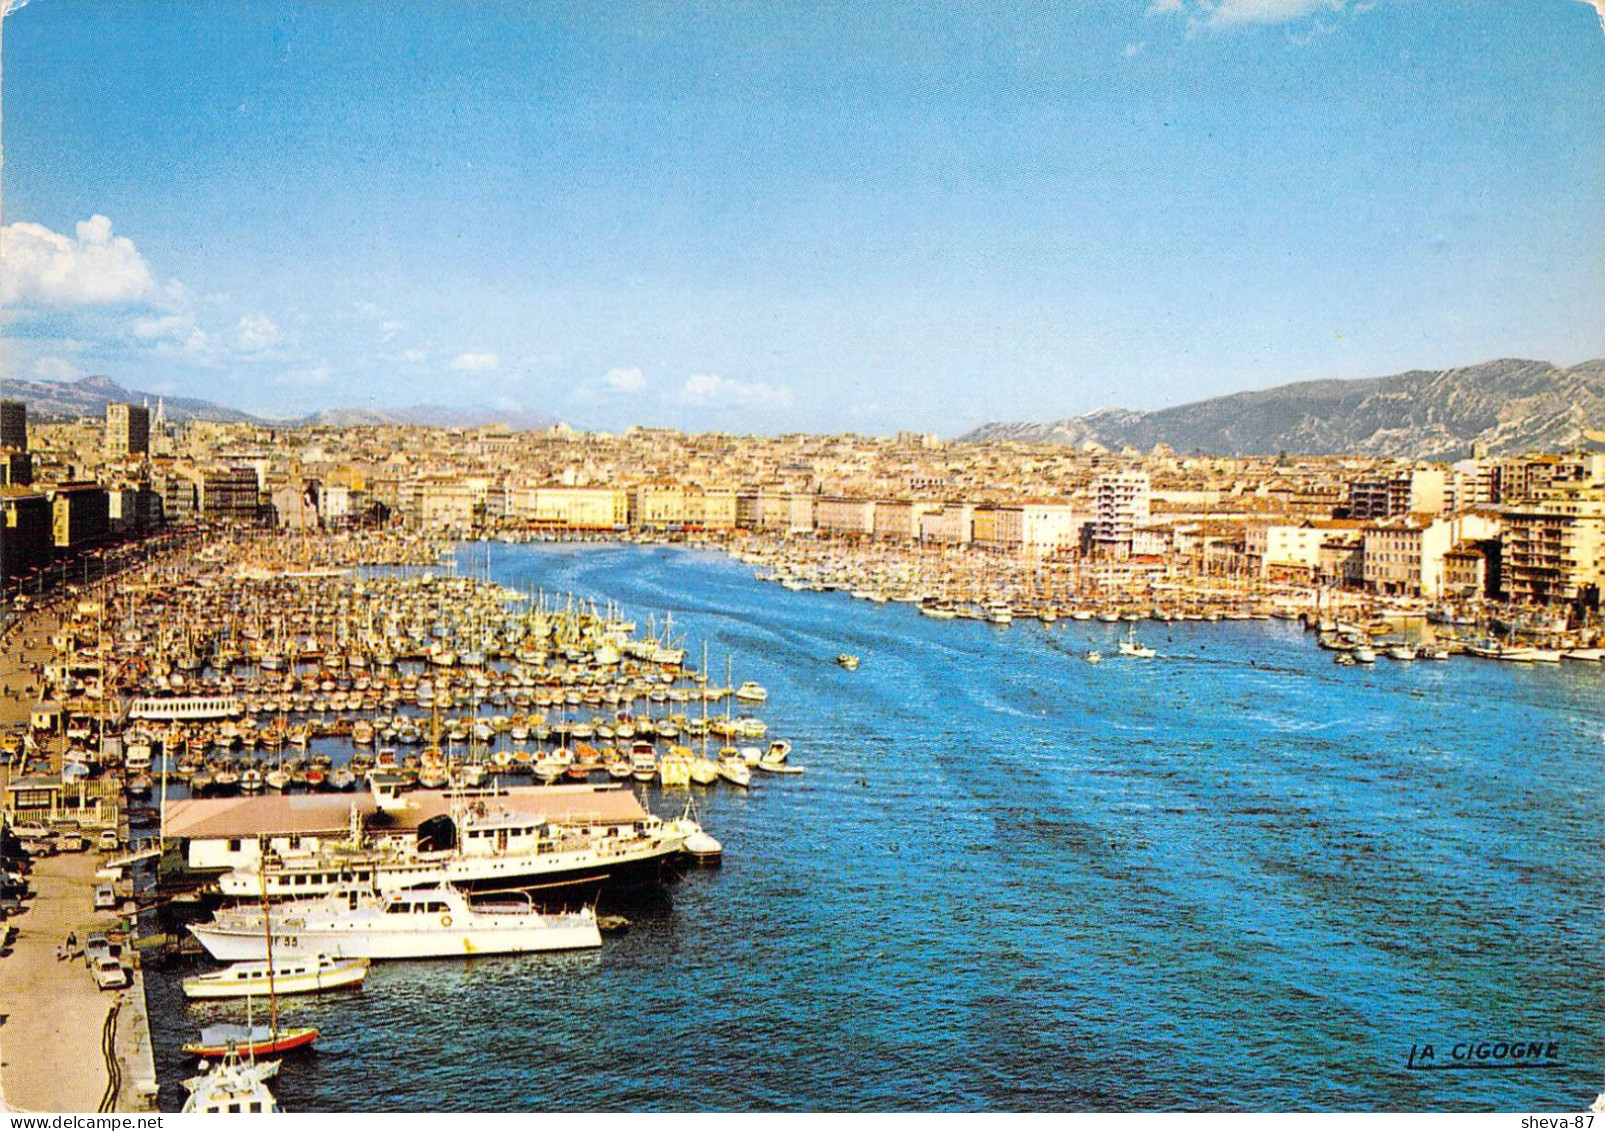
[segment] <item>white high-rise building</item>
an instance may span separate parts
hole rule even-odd
[[[1101,475],[1096,482],[1094,536],[1099,554],[1116,557],[1125,557],[1130,555],[1134,530],[1148,522],[1150,515],[1150,487],[1147,472],[1123,471]]]

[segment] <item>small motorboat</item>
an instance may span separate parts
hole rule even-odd
[[[718,840],[699,828],[685,839],[683,846],[683,853],[696,863],[705,866],[717,866],[722,860],[722,846]]]
[[[751,777],[751,769],[737,751],[733,754],[723,754],[718,763],[718,772],[720,777],[732,784],[744,789],[750,787]]]
[[[210,999],[221,998],[310,993],[336,988],[362,985],[370,962],[365,958],[346,959],[327,954],[314,956],[275,961],[270,972],[268,963],[264,961],[240,962],[221,970],[183,979],[182,987],[186,997],[193,999]]]
[[[840,653],[836,658],[836,663],[844,669],[851,671],[857,670],[860,661],[858,656],[846,653]]]
[[[767,702],[768,694],[766,689],[754,681],[748,681],[741,684],[734,693],[736,699],[748,702]]]
[[[1128,630],[1127,638],[1119,643],[1119,651],[1121,655],[1137,658],[1153,658],[1157,656],[1156,650],[1149,646],[1140,642],[1135,635],[1135,628]]]
[[[788,775],[799,775],[803,773],[805,768],[781,761],[770,760],[766,758],[758,763],[758,769],[770,773]]]

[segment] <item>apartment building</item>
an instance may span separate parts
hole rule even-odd
[[[150,455],[151,416],[148,408],[125,403],[107,403],[106,408],[105,439],[106,455],[113,460]]]
[[[1095,551],[1101,556],[1121,558],[1130,557],[1133,531],[1147,523],[1150,517],[1150,482],[1147,472],[1122,471],[1100,475],[1096,481],[1094,541]]]
[[[1499,519],[1492,514],[1472,511],[1444,518],[1421,514],[1402,515],[1368,524],[1363,528],[1364,542],[1363,581],[1366,587],[1383,594],[1440,598],[1445,595],[1444,558],[1462,540],[1497,538],[1500,533]]]
[[[838,535],[869,535],[874,532],[876,503],[870,500],[835,497],[821,497],[816,500],[814,515],[814,529],[820,533]]]
[[[1503,591],[1513,601],[1529,603],[1555,603],[1597,598],[1605,583],[1605,488],[1591,485],[1542,489],[1531,499],[1504,508]]]

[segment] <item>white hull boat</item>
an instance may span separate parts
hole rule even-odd
[[[288,903],[275,908],[270,918],[273,951],[287,955],[325,954],[383,960],[541,952],[601,947],[601,938],[593,908],[550,914],[537,911],[531,898],[516,892],[496,897],[496,902],[471,902],[462,892],[446,886],[395,893],[386,897],[338,896]],[[260,911],[224,910],[210,924],[190,926],[190,930],[214,958],[227,961],[264,960],[268,947],[268,931]]]
[[[323,953],[312,957],[273,962],[270,978],[269,965],[266,961],[237,963],[225,969],[184,979],[182,987],[187,998],[194,999],[213,999],[307,993],[363,984],[369,965],[368,960],[361,958],[342,960]]]

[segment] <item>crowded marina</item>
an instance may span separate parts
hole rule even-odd
[[[307,1026],[240,1024],[239,1004],[366,992],[369,963],[598,951],[629,921],[609,907],[610,892],[662,883],[689,868],[721,862],[724,847],[703,825],[697,798],[799,773],[785,716],[768,678],[737,678],[735,656],[720,666],[666,613],[634,613],[601,599],[495,583],[471,544],[456,559],[340,567],[332,556],[311,567],[304,536],[295,550],[263,539],[155,562],[65,603],[36,670],[39,692],[8,784],[57,779],[52,811],[19,826],[34,851],[67,844],[63,819],[80,821],[88,845],[101,843],[81,802],[67,818],[67,794],[98,798],[112,844],[101,863],[127,927],[111,964],[130,971],[177,962],[189,1008],[236,1010],[200,1016],[185,1045],[219,1064],[195,1077],[197,1102],[252,1103],[258,1075],[321,1038]],[[1473,641],[1454,647],[1461,626],[1345,610],[1344,619],[1286,605],[1165,616],[1171,606],[1073,606],[1009,623],[954,608],[952,618],[913,616],[939,634],[957,631],[942,621],[980,621],[1017,635],[1031,618],[1064,656],[1132,663],[1181,658],[1164,634],[1258,620],[1284,622],[1349,664],[1480,656]],[[846,679],[876,653],[846,636],[814,658]],[[867,616],[908,617],[920,603],[869,596]],[[808,584],[781,599],[804,603],[860,594]]]

